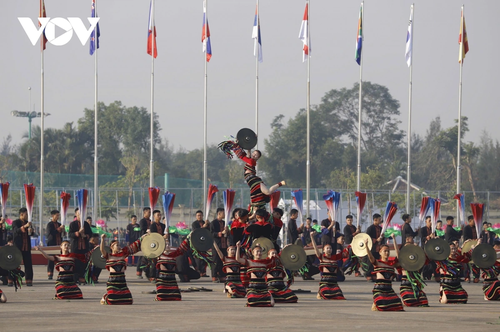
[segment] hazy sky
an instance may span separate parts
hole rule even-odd
[[[431,119],[439,115],[444,127],[452,126],[458,111],[458,83],[459,79],[458,46],[460,7],[464,3],[470,50],[465,60],[463,75],[463,115],[468,116],[470,132],[465,139],[477,142],[484,129],[494,138],[500,139],[497,128],[500,118],[497,102],[499,67],[495,59],[500,53],[500,47],[496,39],[500,34],[500,26],[497,22],[500,2],[495,0],[440,1],[436,0],[366,0],[365,5],[363,56],[363,80],[387,86],[392,94],[401,104],[401,129],[407,128],[409,70],[405,61],[405,42],[411,2],[415,2],[413,72],[413,132],[424,134]],[[155,62],[155,111],[159,113],[163,136],[175,147],[197,148],[203,145],[203,77],[204,57],[201,40],[202,0],[176,1],[156,0],[156,16],[158,56]],[[256,0],[208,0],[208,10],[213,56],[208,66],[208,143],[219,143],[226,135],[235,134],[242,127],[254,128],[255,62],[251,37]],[[151,59],[146,52],[149,0],[98,0],[101,33],[99,53],[99,100],[107,104],[119,99],[126,106],[150,107],[150,77]],[[284,114],[288,120],[306,105],[306,63],[302,63],[302,44],[298,37],[305,4],[305,0],[260,0],[260,11],[264,61],[260,66],[260,142],[270,134],[270,123],[277,114]],[[40,46],[33,46],[16,18],[23,17],[38,18],[39,0],[2,1],[0,5],[0,27],[2,34],[0,105],[3,129],[0,139],[11,133],[16,144],[27,130],[27,120],[10,116],[12,110],[27,110],[29,102],[29,86],[36,111],[40,111]],[[318,105],[326,91],[351,86],[358,81],[359,68],[354,59],[357,24],[360,2],[353,0],[311,0],[310,27],[313,46],[311,64],[311,102]],[[52,114],[46,120],[46,127],[62,128],[63,124],[81,118],[84,108],[93,108],[94,94],[94,58],[89,55],[89,45],[82,46],[75,35],[66,46],[47,45],[45,53],[45,111]],[[47,17],[90,17],[90,0],[45,0]]]

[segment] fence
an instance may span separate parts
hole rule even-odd
[[[98,213],[97,217],[92,215],[94,190],[89,189],[87,216],[92,216],[93,220],[100,219],[106,220],[109,228],[125,228],[133,214],[141,218],[143,207],[149,206],[149,196],[147,188],[100,188]],[[173,224],[183,220],[189,227],[197,210],[204,211],[203,190],[198,188],[168,188],[168,190],[176,194],[175,205],[172,215]],[[398,205],[399,216],[407,212],[406,205],[406,192],[393,192],[389,190],[367,190],[367,199],[364,211],[360,219],[360,224],[364,230],[371,222],[371,216],[375,213],[384,214],[385,206],[387,201],[395,201]],[[43,207],[40,206],[38,187],[33,212],[33,218],[35,226],[44,225],[49,219],[51,210],[60,208],[60,192],[65,191],[70,193],[72,197],[68,213],[67,220],[73,220],[73,210],[77,205],[75,192],[80,188],[50,188],[44,189],[44,198]],[[448,215],[456,216],[456,203],[451,192],[415,192],[411,194],[411,204],[409,212],[413,217],[415,227],[419,225],[418,217],[420,209],[421,198],[425,195],[441,199],[441,214],[444,218]],[[484,219],[493,223],[500,222],[500,192],[486,192],[476,192],[476,200],[485,204],[485,210]],[[325,204],[322,197],[328,189],[310,189],[310,216],[314,219],[321,220],[327,217]],[[9,196],[6,206],[6,214],[13,220],[16,216],[19,208],[25,206],[24,190],[19,187],[10,187]],[[356,203],[354,191],[341,191],[340,214],[337,218],[343,228],[343,222],[347,214],[352,214],[357,221],[356,210]],[[280,207],[284,209],[286,219],[290,210],[295,207],[291,194],[292,189],[281,190]],[[247,208],[250,201],[249,188],[237,188],[234,206]],[[225,188],[220,186],[219,191],[216,195],[212,208],[210,218],[214,217],[216,207],[223,207],[222,192]],[[473,194],[465,191],[466,199],[466,205],[473,201]],[[397,223],[401,223],[400,217],[396,216],[393,220]],[[159,198],[158,209],[163,210]],[[470,209],[466,209],[466,213],[471,214]]]

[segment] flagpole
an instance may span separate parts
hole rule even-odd
[[[207,64],[208,40],[208,24],[207,1],[205,0],[205,20],[204,24],[205,34],[205,41],[206,45],[204,55],[204,139],[203,162],[203,204],[207,203],[207,86],[208,82],[207,77],[208,79],[207,70]]]
[[[357,191],[360,191],[360,187],[361,165],[361,137],[362,115],[362,70],[363,63],[362,58],[362,53],[361,51],[360,58],[359,81],[359,97],[358,114],[358,139],[357,162]],[[361,4],[362,12],[361,21],[364,26],[364,0]],[[359,222],[360,216],[358,216],[358,226]],[[363,38],[363,29],[362,32],[362,40]]]
[[[461,167],[461,124],[462,102],[462,75],[463,63],[464,57],[462,56],[460,63],[459,84],[459,99],[458,116],[457,153],[457,188],[456,190],[458,195],[460,192],[460,183],[461,179],[460,175]],[[459,52],[463,54],[463,49],[465,41],[465,31],[463,31],[464,19],[464,5],[462,5],[461,31],[462,31],[460,47]],[[457,201],[457,227],[459,224],[459,206]]]
[[[97,30],[97,23],[94,29],[94,43],[95,51],[94,60],[95,73],[94,77],[95,83],[94,110],[95,108],[94,121],[94,132],[95,130],[94,139],[94,189],[93,212],[93,216],[95,222],[97,219],[98,197],[99,197],[98,188],[98,70],[97,72],[98,67],[97,50],[98,52],[97,43],[97,37],[98,39]],[[95,0],[94,5],[94,9],[95,17],[97,17],[97,0]]]
[[[309,47],[311,43],[310,40],[310,0],[308,0],[308,17],[307,23],[308,27],[307,31],[308,35],[307,37],[308,45],[308,52],[307,75],[307,121],[306,128],[307,141],[306,143],[307,147],[306,175],[306,218],[309,217],[310,208],[309,204],[310,200],[310,72],[311,50]]]
[[[154,65],[155,43],[156,41],[154,36],[155,32],[154,9],[154,0],[152,0],[151,7],[152,32],[153,36],[152,42],[151,63],[151,107],[150,130],[150,187],[154,187],[154,143],[153,145],[154,137]]]
[[[255,87],[256,91],[255,96],[255,131],[258,138],[258,132],[259,126],[258,128],[259,102],[259,46],[260,48],[259,44],[257,47],[256,60],[256,76]],[[258,28],[259,30],[260,21],[259,14],[260,16],[259,1],[260,0],[257,0],[257,17],[258,23],[257,21]],[[256,149],[258,149],[258,139],[257,142]],[[257,36],[257,38],[257,45],[259,41]],[[258,34],[260,33],[258,30]]]
[[[40,145],[41,143],[40,152],[41,155],[40,160],[40,204],[39,208],[40,214],[39,218],[40,226],[39,238],[41,241],[41,234],[43,218],[43,201],[44,179],[44,119],[45,115],[44,110],[44,51],[43,46],[44,40],[42,34],[41,43],[41,108],[41,130]]]
[[[412,53],[413,49],[412,46],[413,40],[414,8],[414,4],[412,4],[411,9],[411,30],[410,34],[411,54],[410,70],[409,83],[409,101],[408,118],[407,149],[407,186],[406,209],[407,213],[411,215],[410,210],[410,200],[411,178],[411,125],[412,103],[412,76],[413,60]]]

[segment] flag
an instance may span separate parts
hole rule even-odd
[[[463,8],[462,6],[461,18],[460,29],[459,38],[458,43],[459,41],[459,63],[463,63],[463,61],[465,58],[466,54],[469,50],[468,39],[467,35],[466,28],[465,20],[463,12]]]
[[[147,48],[147,52],[149,55],[153,55],[153,47],[154,49],[154,58],[158,57],[157,56],[157,49],[156,36],[157,36],[156,32],[156,28],[154,20],[154,14],[153,9],[154,11],[152,0],[150,2],[149,20],[148,25],[148,35]]]
[[[39,17],[46,17],[46,13],[45,9],[44,0],[40,0],[40,10]],[[45,28],[42,34],[41,48],[41,52],[42,51],[46,49],[47,38],[46,37],[45,32]],[[39,23],[39,26],[41,26],[41,23]]]
[[[93,55],[95,51],[99,48],[99,41],[100,33],[99,24],[98,22],[96,26],[93,30],[90,36],[90,55]],[[95,0],[92,0],[91,11],[91,17],[95,18],[98,17],[96,11],[96,4]]]
[[[359,66],[360,64],[361,66],[362,43],[363,35],[362,27],[363,11],[363,3],[362,3],[360,8],[358,24],[357,38],[356,45],[355,59]]]
[[[308,2],[306,2],[305,10],[303,19],[301,27],[299,34],[299,39],[302,40],[303,44],[303,62],[305,62],[311,54],[312,49],[311,46],[309,35],[309,31],[308,10]]]
[[[252,38],[254,39],[254,56],[258,56],[258,61],[263,63],[262,50],[261,34],[260,29],[260,21],[258,9],[258,4],[256,7],[254,22],[252,34]]]
[[[206,12],[206,0],[204,0],[203,5],[203,20],[202,33],[202,37],[201,39],[203,44],[203,48],[202,51],[207,54],[206,55],[206,61],[209,62],[212,56],[212,53],[210,39],[210,33],[208,20]]]
[[[409,68],[412,64],[412,60],[413,42],[413,29],[412,25],[413,21],[413,6],[412,4],[410,15],[408,27],[406,43],[406,51],[405,56],[406,54],[406,61]]]

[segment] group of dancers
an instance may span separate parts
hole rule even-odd
[[[231,228],[217,226],[217,230],[212,233],[215,241],[212,249],[207,253],[195,253],[205,258],[213,256],[208,262],[222,272],[219,279],[225,283],[223,289],[229,298],[247,298],[246,307],[272,307],[276,303],[296,303],[299,297],[289,288],[297,271],[288,270],[280,258],[281,250],[278,240],[282,227],[283,210],[276,208],[270,214],[265,208],[271,194],[284,184],[284,180],[268,189],[256,172],[256,164],[261,155],[260,150],[245,152],[236,142],[226,143],[221,148],[229,155],[234,154],[245,162],[244,177],[250,188],[251,200],[249,209],[234,209]],[[319,300],[346,300],[337,279],[341,269],[348,265],[352,271],[365,270],[367,279],[374,281],[372,310],[385,311],[403,311],[405,306],[425,307],[429,305],[424,289],[425,282],[420,271],[406,271],[400,267],[398,260],[399,248],[392,234],[396,259],[390,258],[390,250],[380,229],[379,223],[380,215],[374,216],[374,225],[367,231],[374,245],[370,250],[366,239],[365,246],[367,260],[354,254],[350,245],[344,248],[341,242],[323,243],[321,250],[316,243],[316,231],[310,232],[316,263],[321,277],[317,294]],[[141,251],[141,242],[152,232],[164,233],[164,228],[152,224],[150,230],[125,247],[120,247],[116,240],[109,242],[109,252],[105,245],[106,234],[102,234],[100,245],[95,247],[106,261],[106,268],[109,272],[106,291],[99,303],[108,305],[133,304],[133,298],[126,284],[125,273],[128,257]],[[450,257],[437,261],[427,260],[426,266],[432,266],[440,280],[440,303],[466,303],[468,296],[461,284],[461,271],[464,265],[469,263],[474,246],[467,252],[462,252],[455,242],[450,242]],[[88,268],[92,266],[91,255],[84,255],[72,250],[68,241],[61,241],[59,255],[48,255],[41,246],[34,248],[56,266],[57,274],[55,299],[82,299],[83,295],[74,276],[77,266],[86,263]],[[166,242],[165,249],[157,258],[148,261],[156,267],[156,274],[153,278],[156,284],[155,301],[178,301],[182,299],[176,279],[176,257],[193,250],[190,233],[176,249],[169,246],[167,233],[164,237]],[[482,269],[484,299],[489,300],[500,300],[500,264],[497,260],[491,267]],[[321,226],[332,234],[331,240],[341,237],[336,221],[329,218],[330,226]],[[401,277],[400,298],[393,289],[392,283],[398,273]],[[405,246],[415,245],[413,241],[414,234],[407,234],[403,240]],[[273,246],[265,248],[256,240],[263,237],[270,240]],[[74,233],[76,237],[84,234],[86,229],[79,224]],[[0,302],[6,302],[5,295],[0,291]],[[353,230],[351,235],[356,235],[360,230]],[[500,252],[500,242],[494,248]],[[436,236],[429,233],[428,239]],[[153,211],[154,216],[161,211]]]

